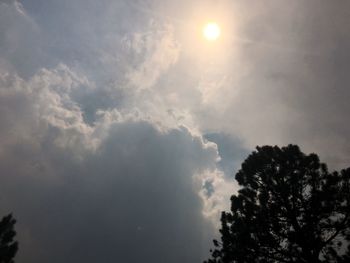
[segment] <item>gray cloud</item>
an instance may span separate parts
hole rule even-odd
[[[213,224],[202,215],[203,201],[200,197],[201,181],[193,175],[215,170],[217,155],[216,146],[203,143],[200,137],[193,135],[185,128],[162,130],[154,124],[140,120],[118,120],[104,119],[96,127],[86,126],[78,109],[69,98],[70,91],[84,82],[62,65],[58,69],[39,73],[27,82],[16,76],[3,75],[0,95],[2,112],[7,112],[13,115],[2,114],[1,149],[0,161],[1,173],[1,212],[13,211],[19,221],[18,228],[21,250],[18,256],[18,262],[77,262],[115,261],[130,262],[148,261],[157,262],[193,262],[202,260],[207,253]],[[92,139],[98,135],[99,142],[95,146]]]
[[[2,1],[0,4],[0,66],[8,68],[24,77],[28,77],[35,73],[38,68],[42,67],[42,65],[47,65],[50,60],[41,49],[47,45],[42,41],[44,40],[38,27],[34,20],[26,13],[21,3],[17,1]]]
[[[118,260],[124,262],[152,261],[157,262],[194,262],[202,260],[208,248],[207,240],[211,233],[212,225],[202,217],[201,201],[194,188],[192,174],[198,170],[207,168],[208,163],[213,163],[213,153],[204,150],[200,141],[193,141],[193,137],[185,130],[172,131],[163,135],[148,123],[114,124],[111,133],[98,152],[80,163],[73,162],[74,156],[54,148],[45,151],[44,163],[37,161],[28,167],[38,153],[33,151],[30,145],[12,146],[11,151],[7,151],[7,158],[1,160],[2,174],[2,206],[12,210],[18,219],[19,235],[21,241],[21,251],[19,255],[19,262],[74,262],[78,261],[93,262],[100,260],[111,262]],[[21,161],[20,168],[11,167],[15,160]],[[30,240],[26,240],[26,233],[30,236]]]
[[[205,255],[218,213],[229,205],[229,197],[236,189],[231,176],[247,153],[256,145],[298,143],[304,151],[315,151],[335,168],[349,165],[349,97],[348,80],[350,34],[347,29],[349,4],[345,2],[294,1],[287,5],[280,1],[220,1],[148,1],[34,1],[0,1],[0,192],[1,212],[14,211],[18,220],[20,247],[19,262],[106,261],[139,262],[141,257],[148,262],[197,262]],[[223,22],[223,40],[216,46],[205,45],[194,28],[209,14],[217,14]],[[202,142],[201,136],[212,142]]]
[[[287,6],[281,1],[270,1],[266,3],[249,3],[237,2],[235,7],[244,18],[237,30],[240,37],[250,41],[242,42],[236,41],[238,46],[237,57],[231,57],[232,70],[230,74],[232,78],[221,85],[217,101],[205,108],[199,116],[199,121],[209,130],[223,130],[230,134],[235,134],[244,140],[247,147],[251,148],[259,144],[279,144],[296,143],[301,145],[304,150],[317,152],[334,167],[343,167],[350,164],[348,137],[350,127],[347,121],[347,117],[350,111],[349,105],[346,101],[350,94],[348,88],[349,78],[346,72],[349,63],[348,54],[350,35],[345,26],[348,17],[349,3],[336,4],[329,2],[320,4],[316,1],[294,1]],[[236,60],[245,71],[235,68]]]

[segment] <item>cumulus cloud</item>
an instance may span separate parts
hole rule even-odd
[[[230,208],[230,204],[228,201],[232,195],[237,193],[238,186],[231,183],[232,178],[226,177],[222,171],[218,169],[214,170],[207,170],[203,173],[197,175],[196,177],[199,182],[202,182],[202,186],[199,194],[203,202],[203,207],[202,212],[205,217],[211,220],[217,230],[220,228],[220,223],[219,219],[222,211],[228,211]]]
[[[254,145],[298,143],[304,151],[316,151],[334,167],[344,167],[350,163],[348,137],[350,127],[346,121],[349,110],[348,65],[349,33],[344,25],[348,24],[348,4],[319,3],[315,1],[294,1],[287,6],[275,0],[265,2],[223,1],[218,4],[208,1],[140,1],[97,1],[67,0],[58,2],[46,1],[4,1],[0,2],[0,192],[1,212],[14,211],[18,221],[20,243],[19,262],[94,262],[99,261],[146,262],[197,262],[206,255],[214,226],[218,224],[218,213],[229,206],[229,196],[237,190],[232,176]],[[216,47],[204,44],[194,27],[210,14],[216,14],[222,21],[223,41]]]
[[[85,123],[80,108],[71,98],[72,91],[90,85],[87,80],[77,75],[64,65],[60,65],[56,69],[40,71],[28,81],[7,73],[2,73],[0,95],[2,113],[2,118],[0,166],[1,170],[1,212],[14,211],[18,220],[21,249],[18,262],[74,262],[78,261],[93,262],[100,260],[113,263],[117,259],[123,262],[137,262],[141,260],[156,262],[193,262],[202,260],[206,255],[214,225],[207,218],[215,214],[203,215],[203,207],[208,199],[201,195],[203,180],[210,171],[215,172],[218,155],[216,145],[203,142],[201,137],[193,134],[186,128],[161,129],[157,124],[135,117],[104,113],[100,120],[92,126]],[[212,174],[211,179],[217,180]]]

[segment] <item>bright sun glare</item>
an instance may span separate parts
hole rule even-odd
[[[203,34],[206,39],[210,41],[214,41],[218,39],[221,33],[221,32],[220,28],[218,24],[214,22],[210,22],[205,25],[203,29]]]

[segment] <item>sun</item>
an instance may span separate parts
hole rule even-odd
[[[221,30],[218,24],[214,22],[208,22],[203,28],[203,36],[209,41],[213,41],[217,40],[220,36],[221,32]]]

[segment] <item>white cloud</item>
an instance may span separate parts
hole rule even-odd
[[[218,229],[220,228],[220,217],[222,211],[229,211],[230,207],[230,203],[229,200],[232,195],[237,193],[238,185],[232,183],[232,178],[228,179],[221,170],[216,169],[214,170],[207,170],[195,176],[195,180],[201,183],[201,187],[200,196],[203,202],[203,208],[202,212],[205,217],[211,220],[215,227]]]
[[[139,62],[135,69],[131,69],[127,74],[127,78],[133,88],[139,89],[148,89],[155,85],[160,77],[167,71],[169,67],[177,62],[179,55],[180,49],[174,37],[174,30],[172,25],[164,25],[160,26],[158,22],[150,20],[150,31],[143,33],[134,33],[129,41],[129,47],[138,55],[144,56],[141,62]]]

